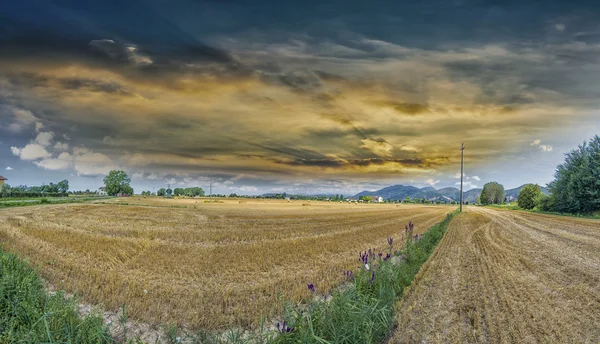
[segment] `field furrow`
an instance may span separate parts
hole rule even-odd
[[[0,211],[0,239],[5,249],[13,250],[40,268],[42,276],[57,287],[80,295],[90,304],[102,304],[111,311],[126,304],[132,318],[152,324],[180,324],[186,327],[214,330],[236,326],[251,327],[258,324],[263,316],[269,318],[281,314],[284,300],[300,300],[311,296],[306,284],[314,283],[319,293],[325,293],[344,281],[343,270],[356,269],[358,264],[358,252],[369,248],[384,249],[387,245],[386,238],[392,236],[399,247],[404,226],[409,221],[415,222],[415,233],[421,233],[444,218],[454,208],[442,206],[356,204],[252,201],[244,202],[204,203],[197,200],[175,200],[131,198],[126,200],[130,205],[88,204],[17,208]]]
[[[600,232],[600,221],[481,208],[470,207],[453,221],[439,247],[423,269],[422,274],[400,303],[397,317],[398,327],[389,343],[413,343],[417,342],[438,343],[456,342],[483,343],[546,343],[551,342],[574,343],[596,343],[600,341]]]

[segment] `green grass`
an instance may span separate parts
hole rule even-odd
[[[592,213],[586,214],[576,214],[564,213],[548,211],[544,211],[536,209],[525,209],[521,208],[515,203],[511,203],[506,205],[486,205],[486,207],[502,209],[511,210],[534,213],[544,214],[551,215],[572,217],[592,219],[600,219],[600,211]]]
[[[78,314],[76,298],[66,298],[63,293],[59,292],[53,295],[46,293],[38,273],[15,255],[0,250],[0,343],[112,343],[113,341],[103,323],[102,317],[98,315],[90,315],[82,317]]]
[[[105,196],[103,197],[60,197],[38,198],[21,198],[23,199],[0,198],[0,208],[17,207],[36,205],[45,204],[55,204],[78,203],[82,203],[90,201],[97,200],[107,199],[112,197]]]
[[[535,213],[551,215],[562,216],[581,218],[592,219],[600,219],[600,212],[598,212],[587,214],[577,214],[563,213],[557,212],[545,211],[534,209],[529,210],[520,208],[510,209],[512,210],[517,210],[519,211]]]

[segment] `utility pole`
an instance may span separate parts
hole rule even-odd
[[[460,212],[462,212],[463,204],[463,177],[464,171],[463,173],[464,165],[464,151],[465,147],[463,142],[462,144],[461,149],[461,177],[460,196]]]

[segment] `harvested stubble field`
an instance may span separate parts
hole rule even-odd
[[[302,202],[226,201],[222,203],[205,203],[201,200],[177,200],[130,198],[122,201],[131,205],[90,204],[37,206],[0,211],[0,239],[5,249],[12,250],[39,267],[42,275],[52,284],[69,292],[77,292],[89,304],[103,304],[107,310],[115,310],[125,303],[131,318],[151,324],[177,324],[181,326],[211,330],[224,329],[236,326],[250,327],[258,325],[262,315],[268,319],[282,313],[283,300],[300,300],[310,296],[306,285],[313,282],[319,292],[326,292],[343,281],[343,270],[357,268],[358,252],[367,248],[383,248],[387,246],[386,238],[392,236],[398,244],[405,224],[409,221],[416,223],[415,232],[421,233],[444,218],[455,207],[404,205],[357,205],[317,202],[304,207]]]
[[[445,343],[452,342],[489,343],[596,343],[600,342],[600,221],[548,215],[469,207],[466,212],[455,218],[434,254],[416,277],[412,289],[401,302],[397,318],[399,326],[390,343]]]

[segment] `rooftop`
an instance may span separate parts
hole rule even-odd
[[[8,180],[6,177],[2,176],[0,176],[0,180]]]

